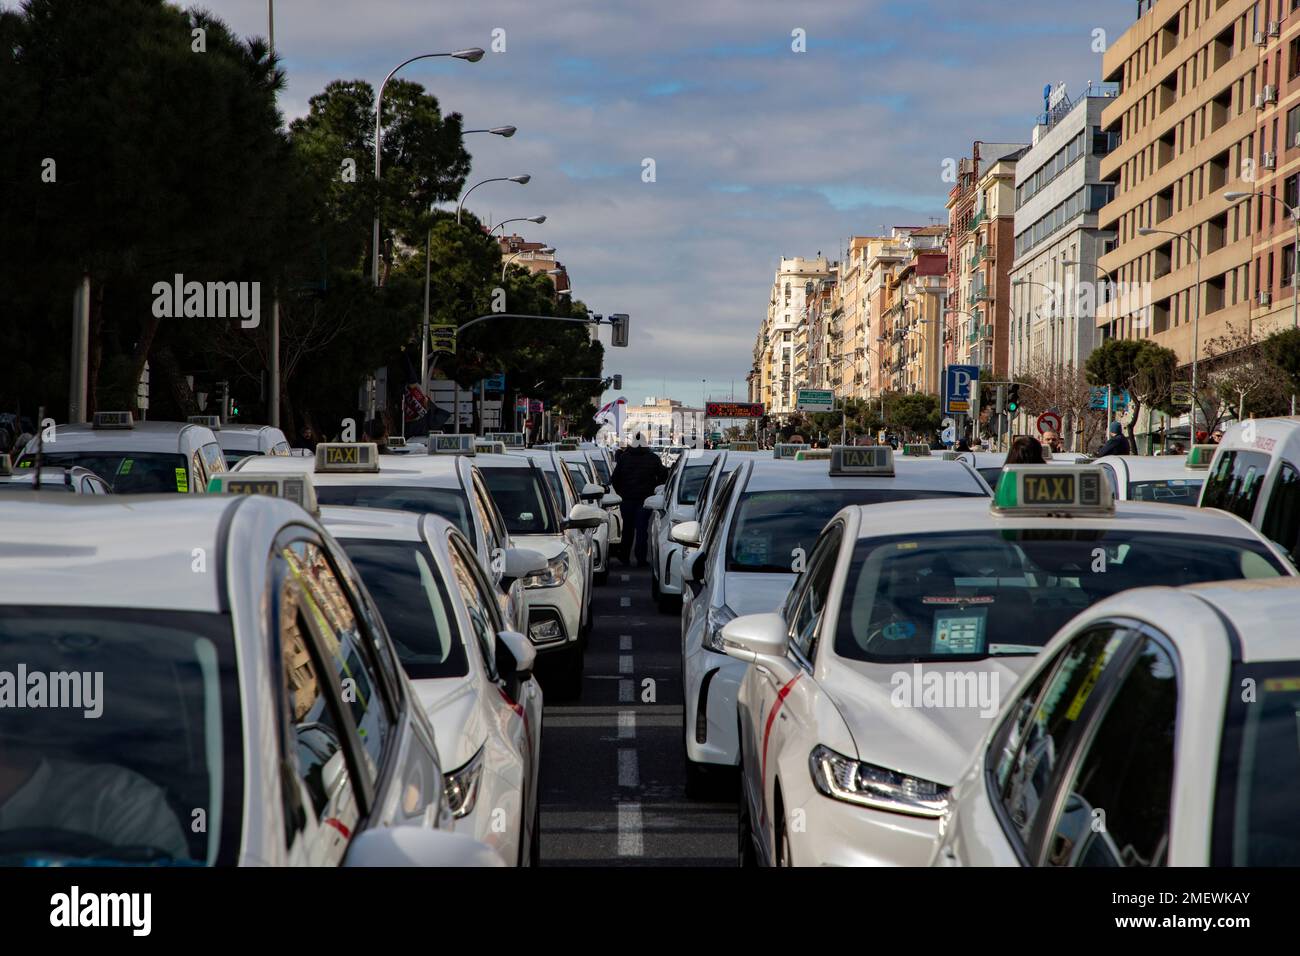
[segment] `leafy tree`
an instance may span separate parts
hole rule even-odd
[[[897,396],[887,407],[887,413],[890,422],[904,429],[906,433],[913,437],[920,437],[929,441],[941,426],[941,420],[938,397],[934,395],[922,393],[910,393]]]
[[[1171,409],[1171,388],[1176,377],[1177,356],[1172,350],[1157,345],[1149,340],[1109,339],[1091,353],[1085,365],[1086,376],[1089,383],[1096,386],[1108,386],[1117,391],[1128,390],[1132,401],[1128,432],[1130,443],[1136,448],[1135,428],[1141,408],[1145,406],[1167,411]]]
[[[1288,395],[1300,394],[1300,329],[1288,328],[1273,333],[1263,341],[1264,352],[1270,362],[1283,377],[1282,384]]]

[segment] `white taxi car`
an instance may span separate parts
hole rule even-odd
[[[766,458],[746,460],[727,477],[702,530],[696,521],[681,525],[673,532],[689,550],[684,562],[687,584],[682,617],[686,771],[688,791],[700,791],[706,766],[736,767],[740,754],[735,711],[736,694],[746,666],[724,653],[720,632],[726,623],[737,616],[779,608],[827,521],[846,505],[959,496],[988,501],[989,489],[968,465],[930,458],[896,459],[888,446],[834,449],[834,460],[785,461]]]
[[[605,515],[605,524],[594,531],[592,538],[593,552],[593,584],[604,585],[608,578],[611,547],[616,541],[621,541],[621,497],[609,490],[600,478],[592,462],[588,451],[580,449],[555,450],[558,461],[568,470],[573,487],[578,491],[580,501],[601,508]],[[616,524],[619,529],[618,538],[614,537]]]
[[[616,551],[622,540],[622,519],[621,508],[622,498],[614,490],[612,484],[612,466],[605,450],[597,446],[583,449],[593,473],[595,482],[602,486],[605,493],[600,500],[601,507],[607,512],[608,532],[608,541],[610,552]]]
[[[398,661],[380,615],[351,563],[317,521],[296,504],[259,494],[133,497],[65,495],[55,503],[0,497],[0,647],[30,675],[65,675],[60,706],[8,707],[0,727],[0,865],[318,865],[502,864],[495,851],[447,828],[452,824],[431,727]],[[296,482],[287,492],[307,501],[306,479],[223,475],[238,491]]]
[[[166,493],[199,494],[205,493],[210,477],[227,470],[221,449],[213,432],[203,425],[160,421],[135,422],[131,412],[97,412],[91,424],[62,424],[54,426],[54,435],[47,442],[41,434],[30,440],[16,464],[17,469],[35,467],[39,456],[40,465],[64,468],[79,466],[88,469],[107,481],[116,494]]]
[[[0,454],[0,492],[10,491],[19,492],[45,491],[94,495],[112,494],[111,486],[89,469],[77,466],[66,468],[50,467],[14,469],[10,454]]]
[[[727,453],[713,450],[689,450],[680,455],[662,489],[644,501],[644,505],[650,512],[648,527],[649,554],[651,569],[651,594],[661,612],[670,613],[680,608],[682,590],[681,570],[684,547],[670,537],[672,529],[685,522],[697,520],[697,505],[704,490],[725,459]]]
[[[1277,548],[1241,521],[1228,515],[1169,505],[1116,502],[1096,465],[1007,465],[992,502],[946,500],[847,508],[830,522],[780,613],[737,618],[722,629],[724,651],[750,663],[737,695],[742,749],[741,853],[773,865],[922,865],[927,862],[953,787],[1007,695],[1052,635],[1079,613],[1121,590],[1232,579],[1277,579],[1294,573]]]
[[[208,427],[215,435],[229,470],[242,458],[254,455],[289,455],[290,445],[284,433],[275,426],[240,423],[222,423],[218,415],[202,415],[189,417],[188,423]]]
[[[1199,507],[1226,510],[1244,519],[1282,547],[1294,562],[1300,563],[1300,416],[1242,421],[1228,427],[1214,454],[1202,490]]]
[[[530,642],[503,622],[493,588],[466,537],[443,518],[384,510],[327,506],[320,509],[322,523],[349,556],[380,610],[401,664],[433,728],[454,828],[494,848],[509,865],[535,865],[539,862],[540,810],[537,785],[542,724],[542,695],[532,672],[535,652]],[[534,552],[511,550],[506,573],[515,578],[544,569],[545,560]]]
[[[471,542],[484,568],[500,588],[502,612],[513,630],[523,631],[529,617],[519,583],[502,582],[503,562],[513,544],[502,518],[474,466],[472,457],[458,452],[465,446],[458,440],[449,452],[421,455],[380,455],[376,443],[319,443],[312,460],[289,456],[259,456],[241,460],[232,470],[265,472],[274,474],[311,473],[318,501],[324,505],[367,507],[437,515],[451,521]]]
[[[1093,460],[1103,471],[1117,500],[1151,501],[1170,504],[1193,506],[1197,504],[1215,446],[1197,446],[1186,456],[1147,456],[1125,455],[1106,456]]]
[[[541,554],[547,561],[546,569],[522,579],[528,636],[540,654],[556,672],[551,684],[543,673],[543,687],[555,697],[578,697],[581,693],[589,609],[590,581],[586,556],[589,545],[585,532],[604,521],[602,510],[578,502],[566,515],[552,491],[543,468],[529,455],[513,454],[477,456],[477,466],[514,542]]]
[[[1127,867],[1182,866],[1300,866],[1300,832],[1291,798],[1300,769],[1300,638],[1277,623],[1300,617],[1300,585],[1290,580],[1242,581],[1123,592],[1083,612],[1048,644],[1004,705],[949,797],[932,865]]]

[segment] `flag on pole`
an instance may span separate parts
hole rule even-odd
[[[593,417],[596,422],[602,425],[608,425],[614,429],[616,434],[621,436],[626,404],[626,399],[620,397],[616,400],[606,404],[599,409]]]
[[[419,386],[415,384],[408,384],[406,390],[403,401],[404,419],[408,422],[418,421],[425,415],[428,407],[428,398]]]

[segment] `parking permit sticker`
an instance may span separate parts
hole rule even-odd
[[[175,469],[176,481],[176,487],[178,492],[184,493],[188,493],[188,478],[186,469],[179,467]]]
[[[749,565],[766,565],[768,561],[770,543],[765,535],[759,532],[745,534],[738,543],[738,558],[741,563]]]
[[[985,645],[986,610],[980,609],[967,614],[954,615],[936,614],[933,642],[931,652],[937,654],[970,655],[983,653]]]
[[[886,640],[895,641],[911,639],[916,634],[916,625],[911,621],[892,621],[883,628],[882,635]]]
[[[117,470],[117,475],[126,475],[130,473],[133,465],[133,459],[126,458],[121,461]]]

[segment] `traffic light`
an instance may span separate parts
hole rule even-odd
[[[1006,404],[1006,412],[1013,415],[1019,411],[1020,405],[1020,384],[1010,384]]]
[[[629,339],[629,329],[630,319],[628,314],[611,314],[610,319],[612,332],[611,343],[612,347],[627,347]]]
[[[235,419],[239,417],[240,413],[239,403],[238,399],[232,396],[229,400],[229,409],[228,418]]]
[[[614,374],[612,385],[613,390],[622,390],[622,374]]]

